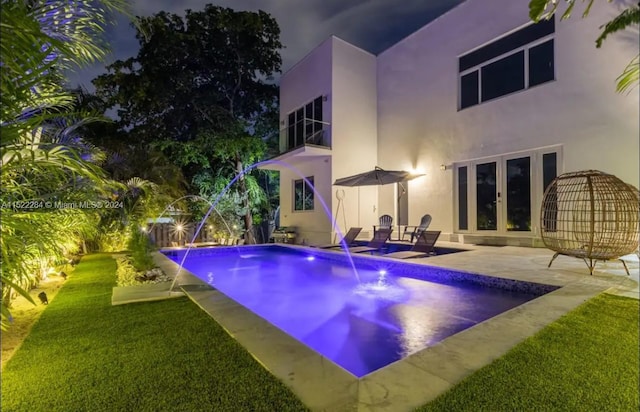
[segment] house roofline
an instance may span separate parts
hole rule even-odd
[[[312,55],[318,48],[322,47],[325,43],[333,40],[334,39],[343,43],[351,47],[369,55],[375,58],[378,56],[368,51],[345,40],[333,34],[328,37],[319,43],[308,52],[299,60],[288,69],[281,74],[281,78],[285,77],[288,73],[294,69]]]
[[[446,16],[451,13],[458,8],[468,2],[468,0],[463,0],[463,1],[437,17],[418,29],[403,38],[387,48],[379,53],[377,56],[378,57],[382,56],[383,54],[416,35],[420,32],[424,30]]]

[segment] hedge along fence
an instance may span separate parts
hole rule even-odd
[[[148,224],[147,231],[152,242],[158,247],[182,246],[191,242],[199,224],[193,224],[185,225],[179,231],[176,223],[156,223],[158,224]],[[205,225],[196,238],[194,242],[213,242],[219,240],[220,236],[218,231]]]

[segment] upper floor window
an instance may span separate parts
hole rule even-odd
[[[309,184],[313,185],[314,181],[314,177],[312,176],[306,178],[307,182],[303,179],[295,180],[294,183],[294,211],[305,211],[314,210],[314,193],[312,188]]]
[[[459,58],[460,87],[459,100],[459,108],[463,109],[480,103],[543,83],[554,80],[555,76],[554,61],[554,45],[553,34],[555,30],[554,18],[527,26],[517,31],[488,44]]]
[[[306,142],[310,140],[310,144],[315,142],[314,136],[319,136],[320,141],[322,137],[321,134],[323,129],[322,116],[322,105],[323,99],[320,95],[312,101],[288,114],[287,123],[288,148],[294,148],[302,145]]]

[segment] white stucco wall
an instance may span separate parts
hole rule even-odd
[[[332,37],[333,50],[332,59],[332,91],[328,101],[332,111],[332,172],[334,179],[353,175],[373,169],[377,164],[377,107],[376,60],[375,56],[336,37]],[[344,189],[344,203],[345,215],[340,211],[337,222],[343,232],[354,226],[359,226],[366,230],[370,230],[377,219],[377,187],[346,188],[335,186],[333,190],[334,215],[337,211],[336,190]]]
[[[598,28],[617,13],[616,5],[596,1],[588,19],[580,19],[580,3],[570,20],[556,22],[555,45],[556,80],[462,110],[458,112],[458,57],[528,22],[528,0],[469,0],[378,56],[378,162],[388,168],[421,169],[427,175],[410,183],[409,221],[416,221],[427,212],[433,216],[432,228],[452,233],[454,220],[453,175],[451,170],[441,171],[440,165],[471,159],[562,144],[563,163],[559,165],[559,173],[587,169],[597,169],[616,175],[637,187],[639,173],[638,162],[638,92],[627,95],[615,93],[615,79],[638,51],[638,33],[615,35],[606,40],[602,49],[596,49],[594,42],[599,32]],[[389,196],[381,190],[380,208],[388,208]]]
[[[281,128],[286,126],[288,114],[306,104],[319,96],[330,96],[332,88],[332,39],[327,39],[312,51],[282,76],[280,86],[280,112]],[[301,178],[296,173],[284,167],[280,167],[280,226],[297,226],[300,230],[297,242],[318,243],[327,243],[330,239],[331,221],[326,215],[320,203],[316,198],[313,211],[293,211],[293,181]],[[321,197],[328,203],[329,210],[331,206],[331,161],[328,157],[297,156],[287,158],[284,162],[290,164],[302,173],[305,177],[313,176],[316,189]],[[331,123],[331,107],[326,101],[323,105],[323,121]],[[331,127],[327,131],[331,137]]]
[[[335,179],[373,169],[377,163],[377,127],[376,60],[375,56],[335,37],[331,37],[317,47],[283,76],[280,89],[280,111],[281,127],[287,126],[287,114],[319,96],[326,96],[323,105],[323,121],[330,123],[327,129],[331,140],[332,149],[329,157],[310,156],[308,152],[281,156],[306,176],[314,176],[316,189],[321,198],[316,197],[314,211],[293,211],[293,180],[300,179],[298,175],[285,167],[280,167],[281,201],[281,226],[296,226],[301,228],[299,241],[313,244],[333,241],[332,224],[334,219],[342,232],[353,226],[360,226],[369,231],[377,219],[377,187],[349,188],[331,186]],[[336,190],[344,190],[344,201],[340,206],[336,196]],[[330,217],[325,211],[320,200],[324,201],[330,211]]]
[[[325,199],[330,203],[331,195],[331,162],[329,158],[313,158],[300,161],[290,161],[291,165],[305,177],[313,176],[316,193],[314,200],[314,211],[294,211],[293,192],[294,181],[301,178],[296,172],[283,168],[280,173],[280,222],[281,226],[295,226],[299,229],[297,243],[316,244],[323,244],[330,241],[330,230],[332,222],[325,210],[320,199]],[[331,204],[327,202],[328,210],[332,209]]]

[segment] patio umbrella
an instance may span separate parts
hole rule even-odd
[[[423,175],[424,174],[415,174],[405,171],[385,170],[376,166],[373,170],[351,176],[338,179],[334,182],[334,185],[351,187],[362,186],[383,185],[393,183],[398,183],[406,180],[410,180]]]
[[[395,183],[399,184],[398,191],[403,190],[397,200],[404,195],[406,189],[402,186],[401,182],[414,179],[415,178],[424,175],[422,174],[413,174],[407,171],[386,170],[376,166],[374,169],[366,172],[351,176],[338,179],[334,182],[334,185],[351,187],[368,186],[374,186]],[[360,225],[360,201],[359,190],[358,193],[358,225]]]

